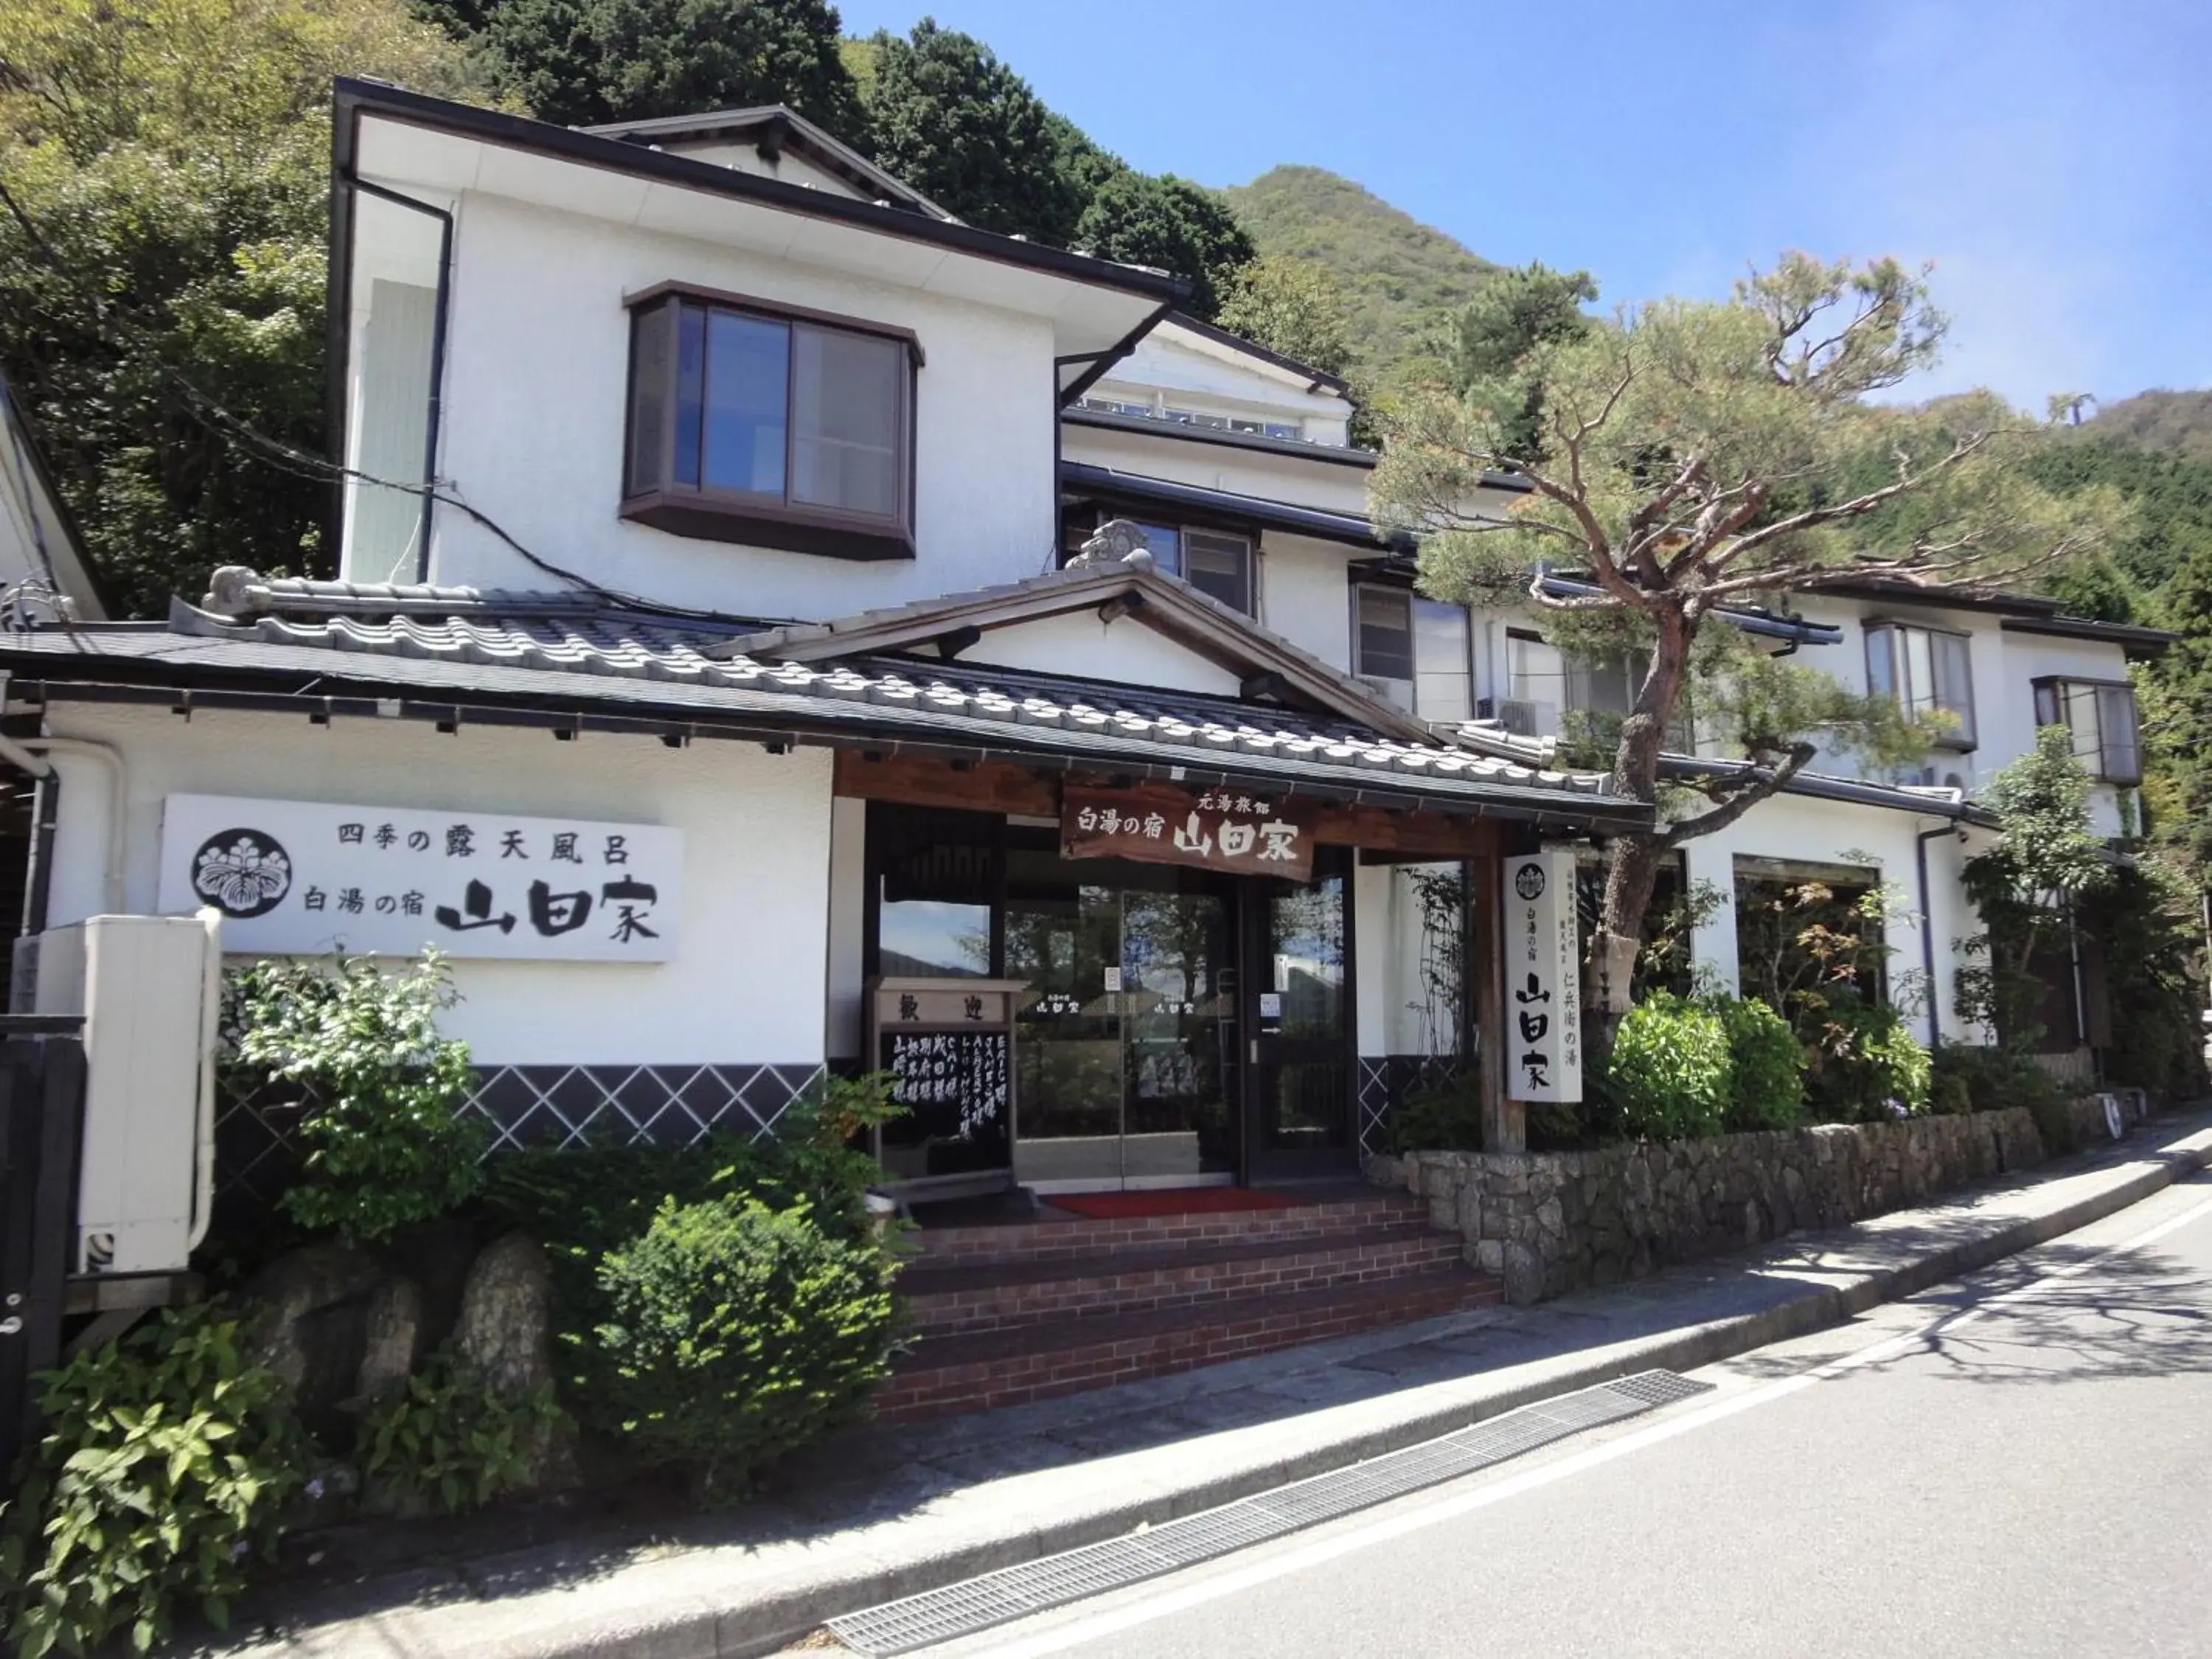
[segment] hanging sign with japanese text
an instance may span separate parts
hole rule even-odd
[[[224,948],[239,952],[415,954],[429,945],[456,957],[662,963],[674,957],[683,857],[683,832],[662,827],[465,811],[448,811],[180,794],[165,800],[160,858],[160,909],[175,915],[212,905],[222,912]]]
[[[1502,902],[1504,963],[1505,1093],[1510,1099],[1535,1103],[1576,1103],[1583,1099],[1579,961],[1575,855],[1565,850],[1504,859]]]
[[[1261,792],[1224,788],[1194,795],[1181,791],[1095,789],[1070,785],[1063,792],[1060,832],[1066,858],[1117,857],[1150,862],[1182,864],[1307,882],[1313,867],[1313,813]]]

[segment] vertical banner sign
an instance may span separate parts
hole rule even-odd
[[[1503,900],[1504,971],[1505,1095],[1525,1103],[1576,1103],[1583,1098],[1579,991],[1579,957],[1574,854],[1566,851],[1548,851],[1504,860]]]

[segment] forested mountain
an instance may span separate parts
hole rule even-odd
[[[2108,440],[2142,452],[2212,463],[2212,391],[2175,391],[2160,389],[2147,391],[2100,407],[2081,429],[2085,436]]]
[[[1316,262],[1331,273],[1343,287],[1354,355],[1372,376],[1383,374],[1408,354],[1423,324],[1466,302],[1483,275],[1496,268],[1451,237],[1419,221],[1351,180],[1318,167],[1285,165],[1222,192],[1261,254],[1288,255]]]

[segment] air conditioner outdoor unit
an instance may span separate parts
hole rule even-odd
[[[82,1017],[86,1079],[73,1270],[88,1274],[181,1272],[208,1226],[213,1178],[214,1066],[221,989],[221,942],[214,911],[196,917],[100,915],[17,942],[13,1001],[18,1012]]]
[[[1552,725],[1554,711],[1551,704],[1520,698],[1492,698],[1480,700],[1479,713],[1481,717],[1496,720],[1510,735],[1534,738],[1546,737],[1547,726]]]

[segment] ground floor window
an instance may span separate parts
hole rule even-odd
[[[1739,981],[1741,995],[1759,997],[1786,1015],[1844,992],[1871,1004],[1887,1000],[1889,994],[1886,912],[1881,866],[1872,863],[1827,863],[1739,855],[1734,860]]]

